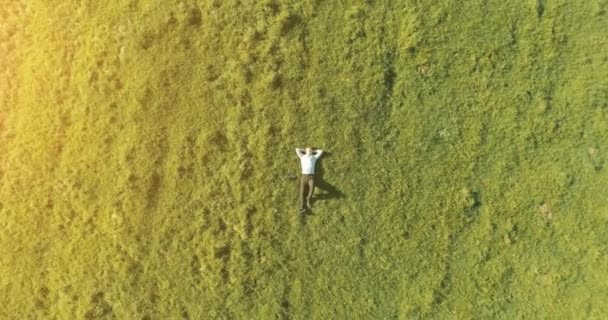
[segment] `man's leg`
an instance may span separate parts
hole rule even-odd
[[[306,181],[306,176],[302,175],[300,181],[299,203],[300,205],[299,209],[304,209],[305,207],[305,190],[307,179]]]
[[[314,191],[314,176],[309,176],[308,183],[308,188],[309,188],[307,196],[307,203],[309,210],[311,207],[311,201]]]

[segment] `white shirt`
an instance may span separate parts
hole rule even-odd
[[[315,172],[315,168],[316,160],[319,159],[323,152],[322,150],[317,150],[317,154],[308,155],[303,152],[300,151],[303,149],[300,149],[296,148],[296,152],[300,158],[302,169],[302,174],[314,174]]]

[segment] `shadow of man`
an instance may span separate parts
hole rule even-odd
[[[316,201],[343,198],[347,196],[344,193],[336,187],[326,181],[324,178],[325,171],[323,165],[324,159],[331,157],[331,153],[327,151],[324,151],[322,157],[318,161],[316,165],[317,167],[315,171],[315,189],[317,188],[325,192],[324,193],[318,194],[313,194],[311,205]]]

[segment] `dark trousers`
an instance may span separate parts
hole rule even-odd
[[[300,208],[306,208],[308,203],[310,203],[314,190],[314,175],[302,174],[300,184]],[[308,190],[306,190],[307,185],[308,186]]]

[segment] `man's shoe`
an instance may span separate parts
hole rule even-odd
[[[299,211],[301,213],[305,212],[307,210],[304,208],[300,208]]]

